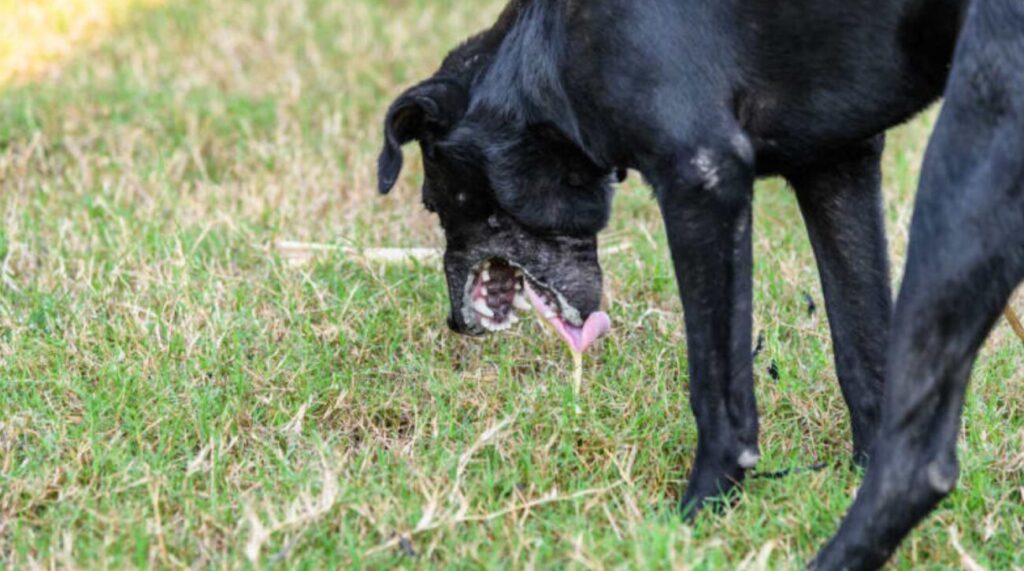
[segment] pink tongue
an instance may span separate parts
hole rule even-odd
[[[575,352],[583,354],[598,339],[608,332],[611,325],[609,316],[604,312],[595,312],[588,317],[582,328],[576,327],[558,318],[554,319],[556,327],[561,335],[570,345]]]
[[[547,319],[556,331],[567,343],[574,352],[583,353],[598,339],[608,332],[611,326],[610,318],[606,313],[601,311],[590,314],[582,327],[577,327],[567,322],[558,315]],[[531,303],[542,317],[548,308],[546,303],[531,287],[527,286],[526,290]]]

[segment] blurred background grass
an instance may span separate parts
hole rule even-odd
[[[124,22],[131,11],[158,4],[163,0],[0,0],[0,83],[29,80],[42,74],[72,57],[83,48]]]
[[[0,563],[6,567],[226,567],[446,566],[720,568],[798,567],[833,531],[859,481],[847,468],[848,424],[834,374],[820,288],[794,199],[778,180],[762,183],[757,196],[755,322],[766,348],[756,362],[765,470],[826,463],[824,472],[750,482],[735,509],[683,526],[673,512],[695,445],[679,306],[657,209],[636,176],[619,191],[612,227],[603,236],[609,309],[616,327],[589,362],[582,414],[574,414],[567,358],[537,324],[526,322],[508,336],[472,342],[446,333],[444,280],[433,266],[383,267],[330,250],[296,267],[273,247],[279,239],[366,246],[441,246],[443,238],[417,198],[421,171],[413,151],[399,188],[387,199],[375,196],[374,164],[383,112],[399,90],[428,75],[456,42],[491,23],[501,0],[308,0],[0,1]],[[1001,322],[979,360],[965,418],[961,488],[898,552],[896,568],[959,568],[969,558],[995,570],[1024,566],[1018,546],[1024,538],[1024,350]],[[892,133],[885,162],[889,225],[898,280],[920,159],[935,111]]]

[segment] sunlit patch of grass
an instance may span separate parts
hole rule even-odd
[[[410,147],[409,169],[389,198],[375,195],[374,171],[383,114],[393,96],[434,69],[448,47],[494,19],[502,0],[170,0],[160,7],[129,14],[130,24],[62,65],[62,72],[0,90],[0,567],[111,568],[169,566],[238,568],[253,560],[263,567],[482,567],[735,568],[745,560],[785,569],[805,561],[834,530],[859,481],[843,464],[849,452],[847,415],[836,383],[820,288],[795,199],[777,180],[760,185],[757,197],[755,320],[766,344],[756,363],[764,470],[827,462],[827,470],[780,480],[752,480],[733,509],[683,526],[673,511],[695,447],[695,430],[687,401],[687,357],[671,266],[656,206],[635,176],[620,190],[604,244],[629,246],[603,259],[614,331],[587,360],[581,413],[576,415],[565,349],[530,320],[503,337],[469,341],[446,332],[444,278],[433,265],[383,267],[333,251],[297,268],[279,258],[273,244],[281,239],[377,246],[439,246],[443,241],[434,219],[419,206],[420,161]],[[980,358],[966,411],[962,486],[897,554],[896,568],[956,568],[962,561],[947,532],[955,524],[964,550],[994,570],[1022,566],[1024,462],[1024,349],[1002,323]],[[918,168],[933,112],[890,135],[884,184],[898,280]],[[817,301],[818,311],[808,314],[805,293]]]
[[[140,7],[157,5],[164,0],[0,0],[0,86],[13,80],[25,81],[55,68],[103,37],[103,35],[124,21],[131,11]]]

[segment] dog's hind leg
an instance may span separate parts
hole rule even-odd
[[[945,105],[926,157],[912,228],[906,273],[896,306],[886,369],[886,392],[882,426],[871,453],[866,479],[839,531],[811,565],[819,570],[874,569],[883,564],[906,534],[952,490],[958,475],[956,441],[970,372],[980,347],[1002,312],[1014,288],[1024,277],[1024,5],[1008,0],[975,3],[955,63]]]
[[[905,535],[952,490],[959,473],[956,446],[965,392],[976,354],[1009,297],[1011,277],[1019,281],[1024,268],[1020,262],[1013,266],[1004,263],[1006,252],[994,251],[989,255],[960,260],[936,274],[923,268],[944,263],[938,259],[955,246],[950,242],[934,240],[932,253],[916,252],[907,272],[908,283],[901,291],[894,322],[883,423],[872,451],[866,478],[837,536],[826,546],[813,565],[817,569],[875,569],[887,559]],[[1019,240],[1014,246],[1020,253],[1024,246]]]
[[[959,470],[956,455],[956,442],[969,375],[980,346],[1000,316],[1014,286],[1024,275],[1024,239],[1011,240],[1001,231],[992,236],[983,222],[988,217],[997,225],[1008,220],[992,212],[1000,208],[1019,217],[1016,232],[1024,236],[1024,198],[1018,193],[1018,205],[996,201],[986,206],[990,214],[969,207],[962,217],[947,209],[937,210],[919,203],[905,281],[897,304],[891,338],[882,428],[873,447],[865,480],[837,536],[824,549],[813,566],[819,570],[873,569],[883,564],[905,535],[953,489]],[[954,210],[964,205],[951,200],[946,205]]]
[[[788,177],[796,192],[816,258],[826,303],[833,342],[837,375],[851,415],[854,461],[862,465],[877,432],[881,416],[885,353],[892,313],[892,298],[882,202],[880,161],[885,139],[879,136],[847,149],[819,166]]]

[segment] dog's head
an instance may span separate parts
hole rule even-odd
[[[516,321],[515,310],[537,308],[576,349],[585,349],[600,326],[587,321],[600,310],[602,277],[597,254],[597,234],[608,222],[612,197],[613,169],[602,167],[552,123],[531,124],[480,109],[469,110],[469,92],[457,81],[435,77],[405,92],[390,106],[385,125],[385,144],[379,160],[379,191],[389,193],[402,169],[402,145],[415,139],[420,144],[425,173],[422,195],[424,207],[438,215],[447,240],[444,262],[451,306],[449,325],[456,332],[475,335],[506,329]]]

